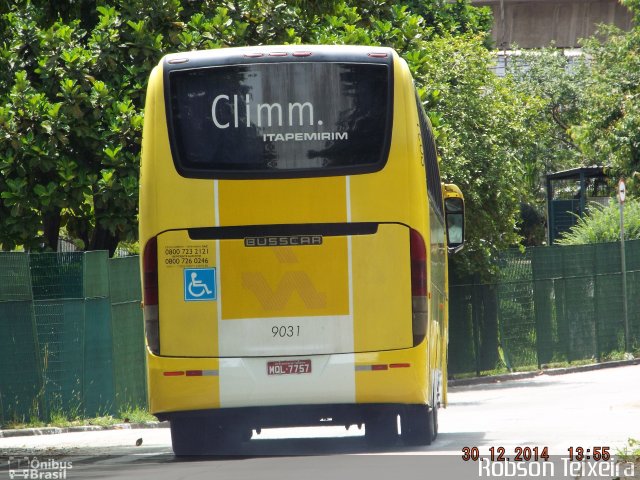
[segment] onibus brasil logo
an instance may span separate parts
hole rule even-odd
[[[9,472],[10,479],[56,480],[68,478],[67,471],[73,468],[71,461],[63,461],[50,458],[41,461],[38,457],[30,457],[26,456],[18,457],[10,456],[8,460]]]

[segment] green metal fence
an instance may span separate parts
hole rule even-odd
[[[109,259],[106,251],[32,254],[0,252],[0,422],[37,418],[46,420],[57,412],[90,416],[116,413],[123,408],[146,405],[146,393],[143,325],[140,307],[139,257]]]
[[[572,362],[591,359],[598,361],[621,355],[625,350],[625,325],[623,303],[622,273],[619,242],[578,246],[556,246],[507,251],[501,256],[499,280],[493,284],[461,283],[451,286],[449,370],[452,374],[470,372],[478,373],[504,366],[511,369],[535,368],[558,362]],[[627,302],[629,338],[629,350],[637,352],[640,348],[640,241],[626,241]]]
[[[0,253],[0,423],[33,418],[47,419],[57,412],[92,415],[116,413],[127,406],[146,406],[146,390],[143,321],[139,304],[141,297],[138,257],[108,259],[107,252],[42,253]],[[454,374],[483,372],[506,366],[511,369],[535,368],[548,364],[588,359],[603,360],[625,351],[625,329],[619,243],[568,247],[544,247],[504,252],[501,258],[499,280],[495,283],[454,282],[450,290],[450,314],[449,373]],[[627,303],[630,349],[637,352],[640,348],[640,241],[628,241],[626,245]]]

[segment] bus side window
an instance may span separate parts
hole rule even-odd
[[[429,121],[416,89],[415,94],[420,129],[422,141],[423,152],[427,181],[427,190],[430,197],[430,201],[439,217],[443,220],[444,214],[442,204],[442,186],[440,178],[435,141]]]

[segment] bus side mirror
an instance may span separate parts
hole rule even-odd
[[[445,185],[444,193],[446,198],[444,199],[447,231],[447,244],[449,253],[453,254],[461,250],[464,245],[464,233],[465,225],[464,202],[461,191],[454,185]]]

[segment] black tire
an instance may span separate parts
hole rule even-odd
[[[197,455],[212,455],[216,452],[212,441],[214,437],[212,430],[215,426],[211,422],[198,418],[185,418],[173,418],[170,423],[172,446],[175,455],[179,457]]]
[[[241,444],[251,438],[251,430],[239,426],[202,417],[182,417],[170,420],[172,447],[175,455],[179,457],[188,456],[204,456],[237,454]]]
[[[401,415],[401,437],[404,443],[408,445],[430,445],[434,436],[433,424],[434,419],[433,414],[433,410],[426,405],[406,405]]]
[[[379,412],[369,415],[365,422],[365,437],[368,444],[372,446],[389,446],[395,444],[398,438],[397,419],[397,414],[389,412]]]

